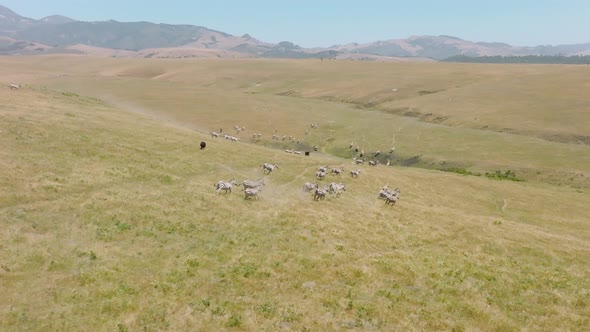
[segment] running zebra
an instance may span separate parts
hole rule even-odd
[[[231,193],[233,185],[234,186],[239,186],[238,182],[234,179],[231,179],[229,182],[219,181],[215,184],[214,185],[216,192],[216,193],[220,193],[222,189],[223,190],[227,193],[227,192]]]
[[[344,170],[344,167],[339,167],[341,168],[335,168],[331,169],[330,173],[333,174],[337,175],[341,175]]]
[[[399,187],[394,190],[390,190],[388,186],[384,186],[379,193],[379,197],[380,199],[384,199],[386,204],[396,205],[394,204],[399,200],[401,191]]]
[[[341,182],[342,183],[338,183],[332,182],[329,186],[329,192],[333,194],[335,196],[333,197],[338,197],[342,192],[346,191],[346,185]]]
[[[326,173],[320,170],[318,170],[315,175],[317,179],[321,180],[325,178],[326,174]]]
[[[276,164],[265,163],[262,165],[263,173],[269,174],[272,173],[275,169],[279,169],[279,166],[275,163]]]
[[[319,170],[317,171],[325,173],[328,171],[329,167],[328,165],[324,166],[321,167],[317,169]]]
[[[315,189],[318,188],[318,184],[315,182],[311,183],[309,182],[305,182],[303,188],[304,192],[310,192]]]
[[[260,188],[260,187],[265,185],[264,180],[261,178],[259,178],[259,179],[255,181],[249,180],[244,180],[242,184],[243,184],[243,186],[244,190],[249,189],[251,189]]]
[[[261,191],[261,188],[257,187],[258,188],[249,188],[245,189],[244,194],[245,195],[244,199],[248,199],[250,197],[254,197],[257,201],[259,197],[260,196],[258,196]]]
[[[351,169],[350,174],[353,178],[357,178],[361,172],[361,170],[352,170]]]
[[[321,189],[317,187],[314,193],[314,201],[323,200],[324,200],[328,191],[328,189],[329,188],[325,187]]]

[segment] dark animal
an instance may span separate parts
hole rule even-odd
[[[200,150],[205,149],[206,145],[206,142],[202,141],[200,144],[200,149],[202,149]]]

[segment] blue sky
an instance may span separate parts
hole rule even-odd
[[[291,41],[305,47],[326,46],[351,42],[365,42],[389,39],[405,38],[411,35],[450,35],[473,41],[506,42],[515,45],[565,44],[590,42],[590,1],[586,0],[512,0],[478,1],[456,0],[427,0],[383,1],[357,0],[353,1],[303,0],[250,0],[242,1],[210,0],[206,1],[174,0],[160,1],[146,0],[0,0],[0,4],[7,7],[24,16],[38,19],[53,14],[59,14],[80,20],[91,21],[114,19],[120,21],[147,21],[161,23],[199,25],[236,35],[248,33],[254,37],[267,42]]]

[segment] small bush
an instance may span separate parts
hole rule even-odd
[[[229,318],[226,324],[227,327],[237,327],[241,326],[242,322],[242,320],[241,316],[233,314],[229,317]]]
[[[173,183],[173,180],[171,176],[167,175],[160,175],[158,178],[159,181],[164,184],[168,184]]]
[[[255,308],[255,311],[262,314],[265,318],[268,318],[272,316],[276,311],[276,310],[275,306],[271,303],[269,303],[267,302]]]
[[[127,224],[118,220],[115,223],[115,227],[120,231],[124,231],[129,230],[131,229],[131,225]]]
[[[218,306],[211,310],[211,314],[220,316],[223,315],[225,313],[225,309],[222,307]]]

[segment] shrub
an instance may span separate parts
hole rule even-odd
[[[491,179],[498,180],[503,180],[520,181],[524,181],[524,179],[516,177],[516,173],[512,170],[508,170],[504,172],[500,171],[490,172],[485,172],[485,176]]]

